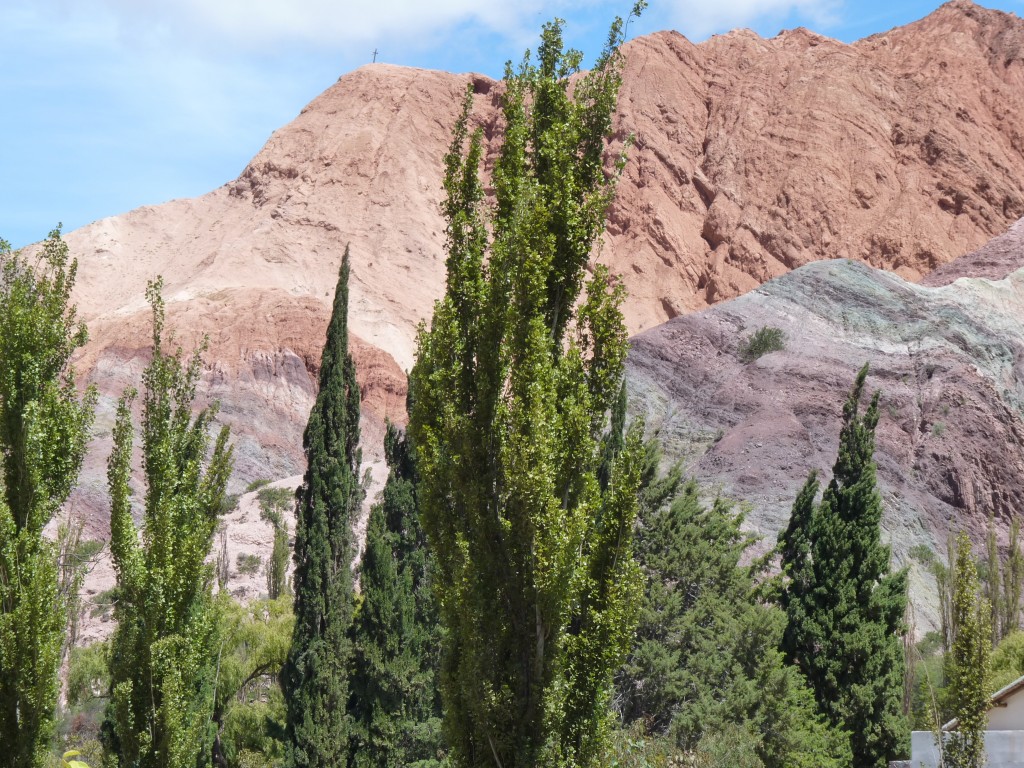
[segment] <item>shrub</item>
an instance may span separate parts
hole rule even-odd
[[[77,563],[84,563],[95,558],[103,549],[106,543],[103,540],[87,539],[79,542],[74,551],[73,557]]]
[[[108,618],[119,596],[119,591],[116,586],[112,588],[99,593],[91,600],[93,606],[90,610],[90,616],[94,617],[102,615],[104,619]]]
[[[261,519],[274,525],[278,525],[282,519],[281,513],[294,503],[295,495],[294,491],[288,488],[278,488],[264,487],[259,489],[257,496],[260,507],[260,513]]]
[[[935,562],[936,558],[935,554],[931,548],[925,544],[917,544],[910,548],[908,553],[911,558],[926,566],[930,566]]]
[[[109,644],[105,640],[85,647],[76,647],[71,650],[68,684],[68,705],[72,707],[83,703],[96,696],[98,692],[105,692],[109,684],[109,678],[107,656]]]
[[[244,553],[238,553],[236,560],[236,564],[238,573],[244,575],[250,575],[259,571],[262,562],[260,556],[254,554]]]
[[[247,486],[245,492],[250,493],[270,484],[271,480],[267,478],[261,478],[251,481]]]
[[[745,362],[751,362],[770,352],[779,351],[785,349],[785,334],[779,327],[763,326],[748,337],[739,345],[739,357]]]

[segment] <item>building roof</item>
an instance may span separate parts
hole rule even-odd
[[[990,707],[1004,705],[1007,700],[1011,698],[1024,688],[1024,676],[1022,676],[995,692],[990,698],[989,703]],[[942,731],[949,731],[956,730],[958,726],[958,719],[956,717],[942,726]]]

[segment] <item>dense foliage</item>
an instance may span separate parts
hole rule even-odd
[[[748,763],[769,768],[846,766],[850,758],[846,734],[835,732],[822,722],[811,694],[799,671],[785,664],[779,647],[786,618],[779,609],[758,600],[754,568],[741,566],[739,561],[754,539],[742,531],[743,517],[718,498],[708,507],[699,502],[697,485],[690,481],[669,503],[642,507],[637,554],[647,580],[637,640],[618,682],[623,720],[642,723],[650,734],[667,736],[678,750],[695,756],[728,745],[749,751]]]
[[[962,531],[956,539],[956,574],[952,602],[955,631],[951,650],[946,659],[948,684],[947,691],[950,698],[948,709],[957,722],[957,727],[947,737],[942,750],[945,765],[951,768],[980,768],[986,763],[984,733],[987,728],[987,714],[991,692],[991,669],[990,662],[992,638],[991,606],[981,593],[978,573],[968,537]]]
[[[373,768],[429,767],[441,765],[441,703],[437,677],[441,639],[436,606],[431,584],[432,566],[418,514],[414,457],[406,438],[394,425],[388,424],[385,439],[385,455],[390,472],[379,503],[374,506],[370,514],[365,548],[360,568],[361,604],[355,622],[353,636],[355,651],[349,707],[354,731],[350,746],[350,766]]]
[[[214,765],[229,768],[247,768],[254,765],[281,765],[285,756],[285,702],[277,680],[290,648],[293,626],[292,602],[290,598],[252,602],[244,607],[224,595],[219,630],[219,663],[215,683],[216,689],[212,719],[217,731],[215,736]]]
[[[788,527],[778,536],[783,570],[788,580],[781,597],[788,618],[782,645],[788,660],[797,665],[807,678],[819,706],[834,726],[850,733],[850,743],[856,768],[885,768],[889,760],[907,752],[908,726],[902,711],[904,656],[900,637],[904,633],[907,581],[906,571],[890,573],[890,550],[880,540],[882,501],[877,486],[873,455],[879,396],[876,392],[863,416],[859,412],[868,367],[864,365],[844,406],[839,452],[831,480],[819,504],[814,503],[819,484],[813,472],[797,498]]]
[[[631,550],[641,446],[637,429],[628,434],[603,487],[598,476],[606,414],[620,391],[627,343],[619,305],[623,292],[612,288],[607,271],[597,266],[584,291],[588,260],[605,222],[617,175],[607,173],[605,149],[621,78],[621,20],[593,69],[569,85],[569,77],[579,69],[580,53],[564,50],[560,22],[545,25],[535,65],[526,59],[517,71],[507,66],[503,99],[504,139],[493,172],[494,208],[487,212],[479,172],[482,154],[481,132],[469,133],[470,92],[446,162],[447,280],[445,297],[436,305],[430,330],[421,332],[411,385],[414,397],[409,429],[416,446],[422,522],[436,559],[440,617],[445,630],[442,682],[446,736],[456,766],[592,765],[604,758],[612,676],[631,643],[640,581]]]
[[[77,322],[74,306],[69,303],[77,269],[58,230],[51,232],[36,260],[11,251],[6,242],[0,240],[0,451],[3,472],[0,485],[0,745],[0,766],[26,768],[43,764],[52,734],[57,702],[59,668],[72,595],[61,589],[57,544],[43,537],[43,531],[68,496],[82,465],[97,393],[91,387],[81,396],[76,392],[69,358],[87,339],[86,329]]]
[[[351,721],[347,714],[349,694],[349,669],[352,653],[350,633],[354,608],[352,562],[355,552],[353,524],[365,493],[359,477],[361,458],[359,443],[360,392],[355,378],[355,366],[348,349],[348,308],[349,256],[346,248],[340,271],[319,374],[319,390],[305,430],[304,445],[307,464],[303,484],[297,494],[294,589],[295,593],[295,623],[292,644],[281,678],[287,705],[288,762],[297,768],[346,765]]]
[[[192,409],[201,368],[201,349],[186,365],[180,347],[173,355],[163,350],[164,306],[161,280],[148,284],[147,295],[153,314],[152,358],[143,375],[142,463],[146,489],[141,540],[133,518],[131,483],[133,438],[132,405],[137,393],[131,389],[120,398],[113,434],[114,444],[108,463],[108,482],[111,499],[111,547],[119,594],[113,613],[118,625],[111,641],[110,660],[111,695],[102,735],[109,764],[126,768],[189,768],[212,748],[209,720],[213,704],[217,616],[211,592],[213,573],[207,561],[232,465],[227,426],[220,430],[211,452],[209,439],[217,407],[206,408],[193,417]]]
[[[264,488],[259,489],[257,496],[261,511],[261,519],[271,524],[273,533],[273,544],[271,553],[266,564],[266,578],[268,597],[271,601],[285,595],[290,595],[291,591],[287,573],[290,552],[288,528],[285,513],[295,505],[295,495],[287,488]]]

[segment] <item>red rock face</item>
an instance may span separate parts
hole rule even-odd
[[[609,242],[604,254],[630,289],[627,311],[633,330],[645,329],[679,314],[736,296],[805,263],[825,258],[851,258],[914,279],[979,246],[1024,215],[1024,23],[1016,17],[955,1],[915,24],[847,45],[798,28],[766,41],[748,31],[734,32],[695,46],[676,33],[661,33],[633,41],[619,108],[621,129],[634,133],[636,142],[611,219]]]
[[[1024,267],[1024,219],[1021,219],[1004,234],[993,239],[977,250],[938,268],[924,277],[920,282],[922,285],[933,286],[947,285],[962,277],[977,277],[992,280],[1001,280]]]

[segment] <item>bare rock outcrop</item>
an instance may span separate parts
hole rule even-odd
[[[826,258],[853,258],[913,280],[992,238],[1024,214],[1024,21],[957,0],[916,23],[848,45],[797,28],[767,40],[741,30],[695,45],[676,33],[662,32],[630,42],[617,122],[619,146],[628,134],[636,138],[600,256],[630,289],[625,309],[631,333],[737,295],[803,264]],[[210,360],[226,372],[287,350],[308,362],[324,329],[334,278],[345,244],[352,247],[351,329],[358,338],[395,361],[377,399],[377,378],[368,381],[369,415],[378,421],[392,413],[375,405],[401,398],[401,372],[412,365],[416,325],[429,317],[444,280],[444,225],[440,213],[442,161],[467,83],[474,91],[474,119],[484,130],[491,161],[501,129],[499,84],[480,75],[458,75],[377,64],[344,76],[272,137],[236,180],[200,198],[147,207],[89,225],[67,236],[82,265],[76,298],[98,347],[110,348],[103,335],[142,310],[145,281],[162,273],[171,312],[188,318],[192,332],[211,332]],[[261,310],[262,291],[306,310],[275,315],[275,325],[291,323],[284,346]],[[239,410],[259,414],[265,401],[237,398]],[[236,318],[237,342],[222,332],[224,317]]]
[[[749,31],[736,31],[695,46],[677,33],[664,32],[632,41],[619,110],[622,133],[633,132],[636,142],[614,210],[605,255],[630,289],[627,311],[633,330],[643,330],[672,317],[741,294],[796,267],[819,259],[850,258],[914,280],[998,235],[1024,214],[1024,27],[1022,19],[957,0],[916,23],[848,45],[798,28],[766,40]]]
[[[973,252],[935,269],[920,281],[921,285],[936,286],[947,285],[962,277],[982,277],[992,280],[999,280],[1024,267],[1024,217],[1005,233],[991,240]]]

